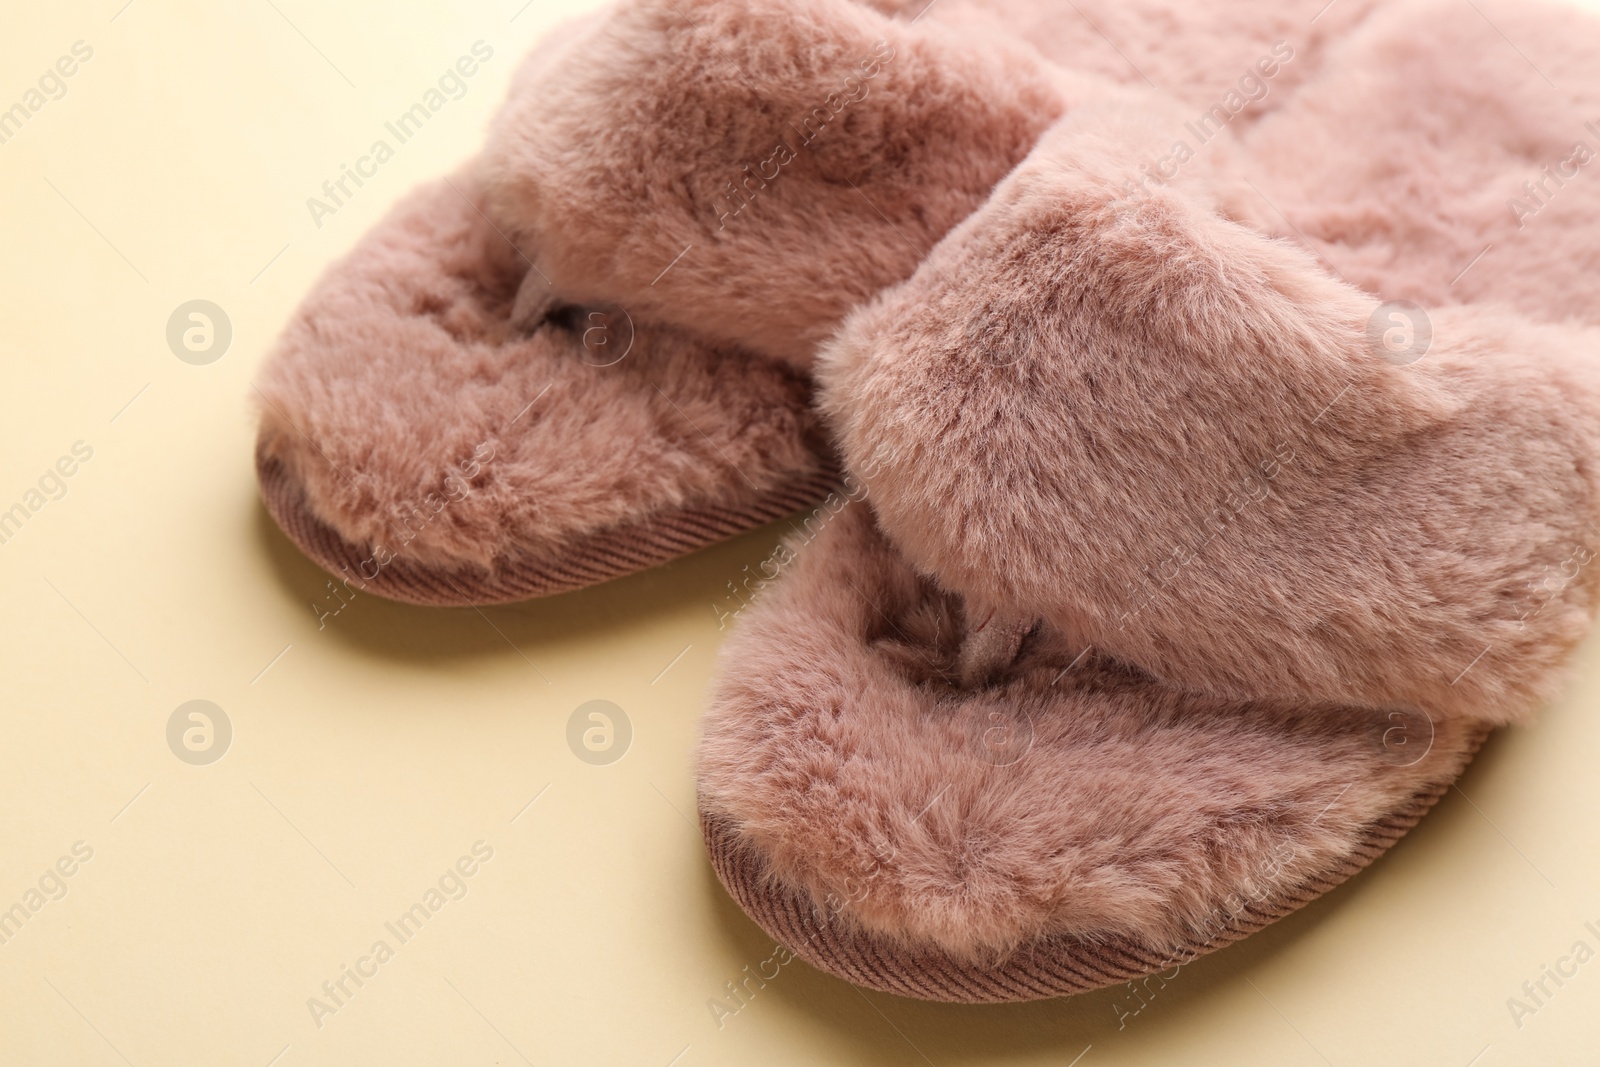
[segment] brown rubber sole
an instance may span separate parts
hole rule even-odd
[[[460,606],[511,602],[552,595],[593,585],[653,567],[819,503],[838,486],[839,472],[826,466],[752,500],[732,506],[709,505],[665,511],[648,518],[607,528],[539,556],[516,556],[497,561],[493,567],[430,568],[396,556],[368,579],[373,566],[373,546],[359,546],[346,540],[311,511],[301,487],[258,440],[256,466],[262,501],[280,528],[306,555],[331,574],[364,582],[360,589],[393,600],[426,606]]]
[[[1340,863],[1280,897],[1253,902],[1229,915],[1219,915],[1214,930],[1183,945],[1160,949],[1115,936],[1093,941],[1070,935],[1043,936],[1026,943],[996,965],[974,964],[929,948],[910,950],[819,909],[808,893],[785,886],[768,877],[766,863],[754,849],[741,842],[732,821],[700,811],[702,829],[714,869],[723,885],[749,916],[783,947],[818,969],[862,987],[918,999],[959,1003],[1017,1002],[1077,994],[1162,973],[1246,937],[1311,902],[1370,865],[1418,823],[1458,778],[1491,731],[1485,728],[1465,745],[1447,780],[1419,791],[1405,807],[1370,825],[1357,848]]]

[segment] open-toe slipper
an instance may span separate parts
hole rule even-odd
[[[338,580],[392,598],[436,605],[513,600],[577,588],[659,563],[824,498],[837,473],[809,407],[812,349],[855,304],[909,275],[925,248],[979,204],[1063,106],[1059,80],[1036,55],[998,38],[973,50],[951,31],[911,27],[844,0],[639,0],[589,20],[525,60],[479,164],[414,194],[323,279],[298,312],[259,382],[264,412],[257,459],[264,500],[285,532]],[[814,17],[797,25],[794,2]],[[708,112],[728,121],[689,120]]]
[[[787,572],[752,605],[725,649],[716,700],[703,725],[699,795],[701,826],[717,875],[748,915],[794,956],[850,982],[904,996],[959,1002],[1017,1001],[1077,993],[1174,968],[1244,936],[1307,903],[1365,867],[1410,829],[1457,777],[1487,732],[1483,724],[1401,711],[1277,701],[1245,701],[1185,693],[1074,644],[1045,623],[1027,635],[1015,656],[981,686],[960,686],[962,646],[972,640],[963,602],[920,578],[875,528],[867,503],[850,503],[812,542],[792,545]]]
[[[263,414],[256,463],[265,505],[293,541],[347,587],[419,604],[477,604],[546,595],[632,573],[767,522],[823,498],[836,479],[834,460],[811,412],[807,377],[779,363],[631,319],[620,308],[567,309],[526,331],[510,326],[511,307],[529,264],[483,214],[481,187],[470,172],[423,187],[401,204],[321,281],[297,313],[257,382]]]
[[[1460,772],[1489,728],[1525,718],[1555,687],[1593,612],[1600,365],[1596,333],[1469,306],[1437,311],[1426,351],[1392,346],[1370,326],[1378,302],[1328,275],[1308,254],[1224,217],[1239,190],[1220,160],[1153,186],[1129,173],[1163,120],[1119,99],[1069,114],[979,212],[944,239],[912,278],[851,316],[822,357],[823,400],[861,498],[813,540],[791,542],[727,650],[701,749],[701,812],[709,849],[729,891],[791,952],[861,984],[936,999],[1005,1000],[1057,995],[1165,970],[1290,912],[1360,869],[1407,830]]]

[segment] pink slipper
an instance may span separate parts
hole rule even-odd
[[[816,349],[853,307],[909,276],[936,241],[977,208],[1060,114],[1119,85],[1154,79],[1197,119],[1221,99],[1234,109],[1201,123],[1228,142],[1288,101],[1290,89],[1320,69],[1326,50],[1373,5],[1345,4],[1313,26],[1268,0],[1211,6],[1156,0],[1059,6],[1039,0],[879,0],[871,5],[838,0],[623,0],[554,61],[526,68],[498,121],[486,157],[491,214],[509,235],[537,247],[514,313],[518,322],[535,323],[554,305],[616,304],[646,318],[809,368]],[[1238,56],[1240,69],[1219,80],[1215,52]],[[1133,60],[1096,27],[1103,21],[1114,28]]]
[[[419,189],[323,279],[293,319],[259,382],[263,412],[257,459],[263,498],[278,523],[309,556],[353,588],[424,605],[499,602],[555,593],[636,571],[764,523],[823,498],[837,477],[809,404],[810,383],[789,367],[608,311],[576,312],[524,333],[508,321],[527,264],[483,215],[481,187],[470,172]]]
[[[909,276],[931,245],[976,208],[1066,106],[1078,82],[997,30],[961,35],[936,23],[906,24],[845,0],[632,0],[617,6],[554,63],[523,72],[498,121],[485,160],[492,214],[513,239],[537,245],[516,309],[519,322],[537,323],[552,306],[610,304],[626,307],[636,319],[660,322],[808,369],[816,349],[851,308]]]
[[[264,413],[257,457],[264,500],[278,522],[306,553],[354,588],[421,604],[500,602],[573,589],[656,564],[820,500],[838,479],[835,460],[810,408],[809,353],[853,305],[909,275],[928,246],[980,203],[1063,106],[1044,61],[1003,43],[973,53],[950,31],[900,24],[843,0],[817,4],[812,24],[792,25],[791,6],[764,0],[685,5],[708,23],[690,24],[678,3],[648,0],[574,28],[524,63],[482,161],[413,195],[322,280],[297,314],[259,381]],[[753,122],[700,140],[683,117],[701,108],[778,115],[803,98],[821,104],[778,132]],[[758,211],[745,211],[761,180],[742,164],[770,160],[779,137],[794,145]],[[700,150],[738,154],[740,166],[690,168]],[[862,235],[857,245],[836,249],[815,238],[819,227]],[[787,40],[808,61],[790,67],[776,50]],[[736,54],[760,79],[728,65]],[[671,175],[695,186],[688,202]]]
[[[1168,969],[1278,919],[1355,873],[1398,839],[1443,793],[1493,726],[1523,720],[1559,686],[1565,657],[1587,630],[1595,607],[1594,524],[1600,517],[1600,332],[1479,306],[1434,308],[1427,347],[1390,345],[1378,301],[1330,276],[1301,250],[1227,218],[1251,216],[1250,191],[1228,155],[1200,161],[1169,182],[1141,183],[1137,167],[1169,120],[1164,109],[1128,96],[1072,111],[976,214],[944,239],[911,278],[850,317],[822,358],[823,404],[861,496],[811,542],[792,542],[778,561],[789,573],[762,593],[729,645],[701,747],[700,811],[713,860],[728,890],[781,944],[818,967],[873,988],[940,1000],[1018,1000],[1077,992]]]

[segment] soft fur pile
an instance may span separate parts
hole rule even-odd
[[[261,378],[264,446],[289,467],[316,513],[356,544],[381,545],[409,560],[443,567],[488,566],[505,555],[546,553],[608,527],[699,502],[737,503],[823,468],[825,446],[809,408],[809,383],[781,364],[610,314],[608,345],[633,347],[613,365],[597,334],[583,343],[592,321],[581,314],[546,322],[527,335],[509,325],[509,311],[527,265],[481,212],[475,180],[462,175],[418,191],[327,276],[297,313]]]
[[[991,31],[974,43],[933,23],[909,26],[840,0],[653,0],[622,5],[554,61],[520,73],[512,99],[497,121],[485,167],[494,211],[511,235],[538,235],[538,251],[518,316],[533,322],[553,304],[615,302],[642,316],[804,365],[848,309],[909,275],[936,239],[976,208],[1066,105],[1073,79]]]
[[[864,497],[817,514],[784,552],[728,644],[700,752],[701,811],[759,859],[767,884],[803,895],[877,953],[931,948],[982,967],[1060,935],[1162,948],[1192,942],[1239,900],[1283,901],[1370,856],[1370,831],[1444,787],[1489,727],[1524,719],[1553,692],[1596,607],[1595,524],[1600,517],[1600,175],[1568,166],[1580,141],[1599,151],[1600,33],[1593,20],[1542,5],[1346,0],[1316,13],[1283,4],[1006,0],[625,0],[528,59],[482,157],[455,184],[422,191],[320,286],[264,379],[266,437],[318,514],[352,540],[375,541],[485,440],[495,456],[408,552],[443,567],[541,551],[690,502],[735,502],[827,469],[829,448],[807,404],[814,369],[822,413]],[[581,323],[619,308],[637,331],[630,358],[606,369],[584,364]],[[1432,342],[1420,354],[1383,348],[1381,301],[1423,303]]]
[[[1544,160],[1567,159],[1597,86],[1595,24],[1564,13],[1538,33],[1573,87],[1561,95],[1515,87],[1512,105],[1468,128],[1486,78],[1506,76],[1507,53],[1457,25],[1449,51],[1420,29],[1442,19],[1433,5],[1395,5],[1319,49],[1255,121],[1232,125],[1164,182],[1142,170],[1185,134],[1186,107],[1144,87],[1108,89],[1075,104],[983,206],[934,247],[913,276],[854,313],[822,350],[822,406],[869,500],[810,543],[730,645],[702,747],[702,806],[766,859],[770,879],[808,892],[819,910],[874,941],[991,962],[1052,934],[1179,945],[1230,900],[1279,898],[1348,860],[1373,825],[1456,773],[1482,727],[1525,718],[1555,687],[1594,610],[1600,336],[1580,325],[1600,313],[1590,274],[1595,219],[1549,209],[1570,231],[1532,255],[1505,200]],[[1429,300],[1432,346],[1415,361],[1374,344],[1368,325],[1382,298]],[[987,713],[1034,738],[1018,762],[996,765],[971,734]],[[1432,736],[1426,759],[1386,759],[1383,723],[1404,720]],[[1321,236],[1322,264],[1292,242],[1303,219]],[[1414,123],[1376,142],[1362,134],[1399,110]],[[1580,210],[1580,177],[1559,191]],[[1359,152],[1360,192],[1345,183]]]
[[[989,962],[1048,932],[1135,937],[1160,953],[1245,900],[1268,900],[1335,864],[1374,821],[1404,805],[1422,784],[1454,775],[1473,736],[1467,723],[1303,701],[1242,701],[1178,691],[1106,656],[1083,651],[1051,626],[1040,627],[991,685],[959,687],[957,661],[966,620],[961,599],[922,580],[875,528],[866,504],[851,504],[811,543],[725,646],[716,698],[704,724],[700,786],[703,809],[736,822],[745,841],[768,859],[770,878],[809,890],[817,908],[902,946],[936,945],[954,955]]]
[[[1597,572],[1585,569],[1544,603],[1543,581],[1586,544],[1600,512],[1594,460],[1600,449],[1600,334],[1473,308],[1437,309],[1430,350],[1416,363],[1395,365],[1365,332],[1377,302],[1325,273],[1302,251],[1220,218],[1205,192],[1169,186],[1130,196],[1123,187],[1144,116],[1122,103],[1075,111],[989,201],[928,257],[916,276],[852,317],[823,358],[824,405],[854,466],[878,459],[868,486],[883,529],[920,570],[984,606],[1049,620],[1079,646],[1092,645],[1177,685],[1201,691],[1403,707],[1505,723],[1551,695],[1555,669],[1588,626]]]

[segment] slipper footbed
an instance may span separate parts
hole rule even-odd
[[[935,957],[980,974],[1004,969],[1042,939],[1129,946],[1156,962],[1207,934],[1243,900],[1276,917],[1285,901],[1303,902],[1366,863],[1458,775],[1484,734],[1482,725],[1401,711],[1224,699],[1178,691],[1039,628],[1027,637],[1015,662],[989,686],[964,690],[953,683],[963,618],[961,603],[919,579],[875,528],[866,505],[852,502],[808,543],[792,543],[783,581],[761,591],[723,654],[721,674],[700,747],[700,806],[714,854],[738,857],[735,891],[822,908],[830,926],[888,956]]]
[[[465,174],[426,186],[411,195],[320,281],[293,318],[258,382],[263,411],[257,462],[276,488],[267,494],[272,511],[314,557],[337,573],[353,550],[360,560],[405,560],[409,576],[433,572],[471,579],[484,599],[513,599],[648,565],[778,516],[825,494],[833,471],[828,449],[809,408],[810,386],[802,374],[736,350],[707,348],[674,331],[634,322],[623,308],[571,309],[526,334],[509,328],[506,317],[528,264],[481,212],[477,182]],[[372,591],[429,603],[436,597],[396,574]]]

